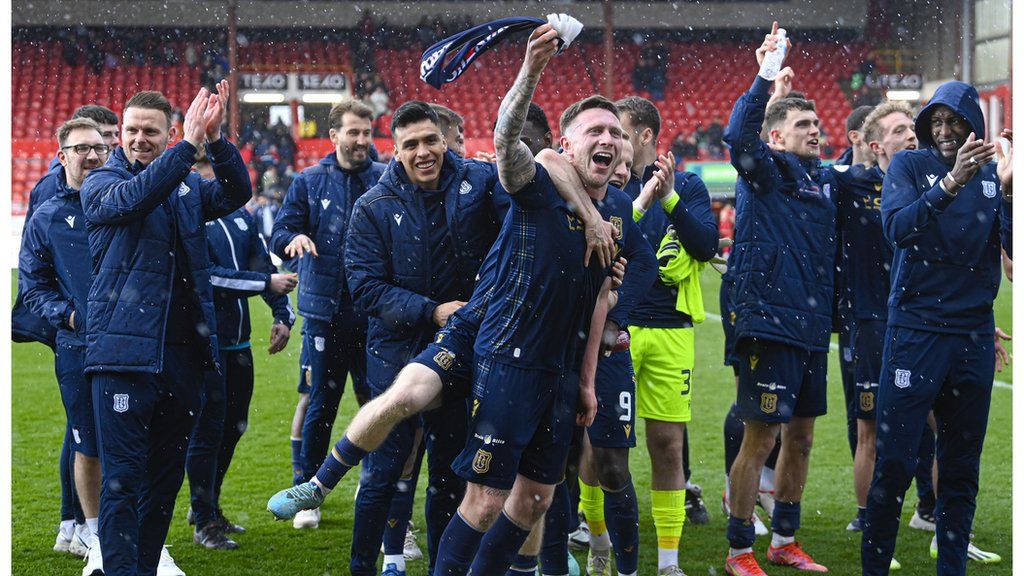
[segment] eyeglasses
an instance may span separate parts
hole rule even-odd
[[[89,154],[90,150],[96,152],[96,154],[100,156],[108,154],[111,149],[110,145],[104,144],[91,145],[83,144],[65,146],[60,149],[62,150],[73,149],[75,153],[82,156],[86,156]]]

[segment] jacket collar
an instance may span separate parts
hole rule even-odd
[[[117,146],[108,159],[107,164],[127,171],[134,175],[138,174],[144,170],[146,166],[137,161],[130,163],[124,153],[122,146]]]
[[[403,166],[392,158],[380,180],[380,184],[384,186],[390,191],[407,200],[411,199],[413,194],[419,191],[419,187],[411,183]],[[464,176],[466,169],[464,160],[449,150],[443,156],[441,172],[438,189],[448,192],[454,183]]]

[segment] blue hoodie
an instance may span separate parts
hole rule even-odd
[[[944,159],[935,146],[930,129],[930,118],[938,105],[947,105],[967,121],[977,138],[984,139],[985,125],[976,90],[968,84],[952,81],[941,85],[929,103],[919,114],[914,128],[922,148],[897,153],[885,174],[882,193],[882,222],[885,236],[895,247],[891,277],[892,286],[888,302],[889,325],[936,332],[964,334],[993,332],[994,328],[992,305],[998,291],[1001,273],[1000,238],[1009,251],[1011,237],[1010,204],[1003,202],[995,162],[982,166],[955,196],[946,195],[939,184],[953,165],[953,159]]]

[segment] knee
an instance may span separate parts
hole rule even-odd
[[[598,463],[598,478],[601,486],[605,489],[613,491],[618,491],[624,488],[630,480],[630,475],[628,465],[628,460],[622,461],[611,458],[607,461]]]
[[[524,493],[515,494],[509,499],[507,507],[510,515],[515,521],[525,523],[531,526],[540,520],[551,506],[553,493],[531,495]]]
[[[463,500],[460,510],[467,521],[477,529],[485,530],[493,524],[501,513],[505,504],[505,498],[479,485],[470,485]]]

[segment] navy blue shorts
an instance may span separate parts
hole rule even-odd
[[[854,399],[854,411],[856,418],[866,420],[875,420],[875,415],[879,385],[882,368],[882,354],[885,340],[886,326],[884,321],[859,320],[853,325],[851,333],[851,344],[854,354],[854,378],[856,389],[856,395]]]
[[[595,389],[598,407],[594,422],[587,430],[588,438],[593,446],[605,448],[632,448],[636,446],[635,428],[635,404],[636,382],[629,350],[614,353],[609,357],[600,357],[597,366]]]
[[[540,370],[521,368],[485,358],[475,364],[471,419],[465,447],[452,466],[457,475],[470,482],[498,489],[511,489],[518,473],[541,484],[555,485],[563,480],[574,427],[579,390],[578,375],[568,372],[559,374]]]
[[[343,311],[338,313],[328,322],[312,319],[305,319],[303,334],[303,346],[300,358],[303,353],[308,362],[310,376],[308,380],[311,394],[315,394],[313,388],[319,385],[344,388],[349,377],[352,381],[352,388],[356,395],[368,399],[372,397],[369,384],[366,377],[366,354],[365,329],[357,325],[358,318],[354,313]]]
[[[742,420],[752,420],[771,423],[786,423],[793,417],[818,417],[827,413],[827,352],[812,352],[785,344],[756,339],[742,339],[737,344],[737,351],[740,357],[739,384],[737,396],[737,413]]]
[[[425,366],[436,372],[442,381],[444,401],[453,400],[464,400],[469,397],[473,374],[475,353],[474,344],[476,333],[459,324],[453,316],[437,334],[434,341],[411,361]]]
[[[308,333],[303,329],[302,335],[299,360],[300,364],[299,379],[297,390],[299,394],[309,394],[311,390],[311,373],[310,364],[307,349],[314,344],[307,339]]]
[[[85,347],[58,343],[55,352],[55,371],[64,406],[71,429],[73,443],[71,449],[89,457],[98,457],[95,418],[90,380],[84,375],[84,361]]]

